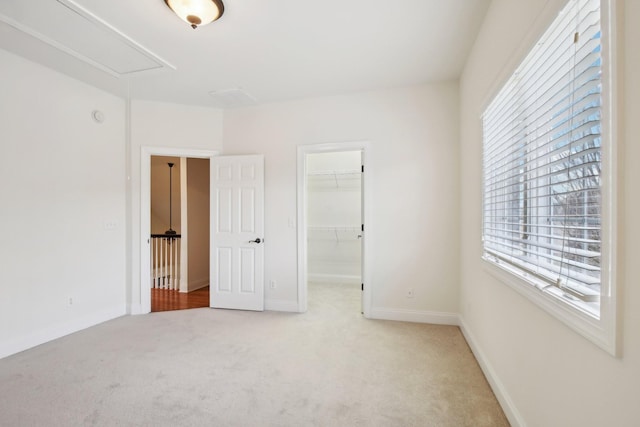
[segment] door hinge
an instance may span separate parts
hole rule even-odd
[[[361,224],[361,231],[364,231],[364,224]]]
[[[362,282],[361,286],[361,290],[364,291],[364,285]]]
[[[361,165],[361,171],[363,174],[364,170],[364,165]]]

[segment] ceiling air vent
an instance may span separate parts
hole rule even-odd
[[[233,108],[251,106],[257,104],[257,100],[240,88],[233,88],[229,89],[219,90],[209,92],[209,94],[214,100],[214,106],[220,108]]]

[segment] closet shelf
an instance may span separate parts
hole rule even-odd
[[[333,235],[338,243],[342,240],[353,240],[362,238],[361,230],[361,226],[332,226],[334,227],[326,226],[308,226],[307,229],[309,231],[314,231],[326,233],[326,235]],[[349,233],[348,236],[344,234]]]
[[[360,231],[361,227],[359,226],[307,226],[308,230],[319,231],[329,231],[334,232],[332,231],[345,232]]]
[[[334,180],[336,188],[340,187],[340,180],[355,180],[360,178],[361,172],[362,171],[355,169],[351,170],[338,170],[322,171],[308,172],[308,176],[311,180],[315,181],[328,180]]]
[[[351,170],[332,170],[322,171],[308,172],[309,177],[310,176],[334,176],[353,175],[357,175],[361,174],[361,171],[357,169],[353,169]]]

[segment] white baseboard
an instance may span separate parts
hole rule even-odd
[[[0,344],[0,359],[73,333],[121,316],[126,315],[126,305],[124,304],[102,310],[89,315],[50,326],[43,329],[32,332],[25,336]]]
[[[188,286],[188,292],[190,292],[209,286],[209,279],[207,276],[206,278],[202,278],[198,280],[190,280]]]
[[[361,277],[353,275],[345,275],[323,274],[313,274],[309,273],[308,276],[308,282],[334,283],[357,284],[361,284]]]
[[[265,300],[265,310],[269,311],[292,312],[299,312],[299,309],[297,301],[279,300]]]
[[[460,328],[467,342],[480,366],[503,410],[510,423],[514,427],[526,427],[526,423],[510,397],[504,385],[500,380],[496,373],[479,346],[477,341],[467,326],[463,318],[460,317],[459,322]]]
[[[459,317],[457,313],[437,312],[400,309],[376,308],[372,308],[370,314],[370,318],[375,319],[401,321],[447,325],[458,325]]]

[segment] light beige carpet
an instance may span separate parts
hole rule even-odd
[[[310,286],[309,312],[304,314],[240,312],[205,308],[120,318],[0,360],[0,426],[407,426],[508,426],[507,421],[460,332],[457,327],[441,326],[363,319],[359,311],[359,288],[354,286],[314,284]]]

